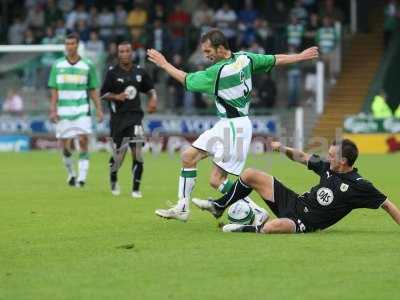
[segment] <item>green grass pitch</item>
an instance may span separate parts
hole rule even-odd
[[[178,155],[146,155],[143,189],[144,198],[139,200],[130,199],[130,160],[128,156],[120,173],[122,196],[114,197],[109,193],[107,169],[108,154],[92,154],[88,183],[84,189],[71,188],[65,184],[66,174],[57,152],[31,152],[18,154],[6,153],[0,155],[0,299],[242,299],[394,299],[398,293],[400,273],[400,229],[382,209],[355,211],[338,224],[325,231],[306,235],[289,235],[223,234],[218,228],[216,219],[192,206],[192,214],[189,223],[164,220],[155,216],[154,210],[176,200],[177,182],[180,167]],[[361,156],[358,163],[362,175],[371,181],[400,206],[399,179],[399,155],[377,156]],[[303,167],[277,155],[249,156],[248,164],[271,172],[296,191],[302,192],[316,182],[317,177]],[[200,163],[198,180],[194,195],[202,197],[219,195],[207,185],[211,164],[208,160]],[[253,198],[261,204],[260,198],[253,194]]]

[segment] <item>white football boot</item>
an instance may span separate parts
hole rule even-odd
[[[141,192],[139,191],[132,191],[131,197],[132,196],[134,198],[142,198],[143,196]]]
[[[169,219],[176,219],[185,222],[189,219],[190,214],[189,210],[183,210],[176,205],[168,209],[157,209],[155,212],[155,214],[161,217]]]
[[[224,209],[220,209],[215,205],[213,200],[207,199],[209,200],[205,200],[197,198],[193,198],[192,201],[196,206],[202,210],[205,210],[211,213],[217,219],[223,215]]]

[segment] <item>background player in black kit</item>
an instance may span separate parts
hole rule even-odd
[[[146,93],[148,97],[147,111],[151,113],[155,112],[157,108],[157,95],[154,87],[153,82],[145,70],[133,64],[132,57],[133,52],[130,42],[123,42],[118,45],[118,64],[109,68],[105,76],[101,91],[102,98],[108,100],[110,111],[110,135],[112,139],[114,148],[113,155],[110,159],[110,176],[111,192],[115,195],[120,195],[120,190],[117,178],[117,172],[121,165],[128,147],[131,147],[132,159],[132,170],[133,180],[132,197],[137,198],[141,198],[140,183],[143,171],[143,159],[142,150],[143,142],[138,142],[143,136],[142,120],[144,115],[141,105],[140,93]]]
[[[374,187],[372,183],[364,179],[353,166],[358,156],[358,149],[352,141],[347,139],[334,143],[330,146],[327,161],[322,160],[318,155],[310,155],[298,150],[283,146],[278,142],[271,143],[273,150],[283,152],[291,159],[306,165],[320,177],[319,183],[308,192],[300,195],[286,187],[277,179],[263,172],[253,169],[246,169],[228,193],[221,198],[215,201],[208,200],[210,205],[208,210],[217,218],[221,215],[226,207],[248,195],[255,189],[277,217],[259,226],[232,224],[225,225],[222,231],[229,232],[291,233],[302,232],[311,232],[324,229],[336,223],[353,210],[359,208],[368,208],[375,209],[382,207],[400,226],[400,210],[383,194]]]

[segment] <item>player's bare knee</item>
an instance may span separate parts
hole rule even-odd
[[[275,219],[271,221],[266,223],[265,224],[261,231],[263,233],[273,234],[274,233],[291,233],[294,231],[293,230],[292,226],[294,225],[288,223],[288,220],[280,219]]]
[[[254,179],[254,175],[255,175],[257,171],[256,170],[251,168],[248,168],[244,170],[240,176],[241,179],[243,183],[248,184],[246,185],[251,185]]]
[[[194,167],[196,164],[195,156],[193,156],[192,152],[188,149],[183,152],[181,156],[181,159],[183,166],[187,168]]]

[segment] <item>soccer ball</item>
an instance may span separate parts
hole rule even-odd
[[[253,210],[247,201],[241,200],[240,200],[235,203],[229,207],[228,212],[228,218],[231,223],[238,224],[248,225],[252,224],[255,218],[255,214]]]

